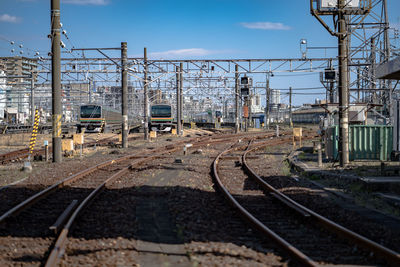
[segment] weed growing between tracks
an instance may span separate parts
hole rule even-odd
[[[282,170],[281,170],[283,175],[289,177],[291,177],[292,173],[291,172],[291,168],[289,162],[286,160],[285,160],[282,165]]]

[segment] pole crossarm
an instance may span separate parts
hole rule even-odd
[[[283,58],[267,59],[215,59],[193,60],[147,60],[148,68],[153,67],[153,69],[148,71],[149,74],[158,73],[175,73],[174,67],[179,67],[182,62],[185,66],[183,70],[184,74],[201,72],[204,73],[234,73],[234,66],[238,64],[241,73],[255,73],[284,72],[309,71],[320,71],[321,67],[312,67],[314,62],[320,63],[320,66],[326,64],[330,61],[337,61],[337,58],[309,58],[305,59],[299,58]],[[110,57],[101,51],[92,49],[99,52],[107,58],[62,58],[62,73],[75,74],[97,73],[102,74],[119,73],[121,66],[117,63],[122,59]],[[131,73],[144,73],[143,58],[127,58],[127,66],[137,66],[136,71],[131,67],[127,69]],[[38,69],[38,73],[49,73],[51,70],[48,59],[44,59],[40,69]],[[285,70],[281,67],[289,65]]]

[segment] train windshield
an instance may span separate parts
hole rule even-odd
[[[101,110],[100,106],[81,106],[81,110],[80,114],[81,118],[101,118]]]
[[[171,117],[171,107],[169,106],[152,106],[151,109],[151,116],[154,117]]]

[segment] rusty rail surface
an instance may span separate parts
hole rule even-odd
[[[129,171],[132,166],[143,163],[150,160],[154,159],[166,153],[173,152],[181,148],[179,147],[172,149],[165,149],[165,150],[144,158],[138,159],[133,162],[129,166],[125,167],[107,179],[100,185],[89,194],[80,204],[73,213],[63,228],[49,256],[45,265],[47,267],[56,266],[59,260],[64,253],[68,238],[68,234],[75,220],[82,211],[87,208],[89,204],[93,199],[99,195],[102,190],[106,187],[106,185],[111,183],[122,176]]]
[[[248,144],[237,147],[232,147],[220,153],[215,159],[212,166],[212,174],[216,182],[218,187],[225,197],[240,213],[251,225],[265,235],[272,239],[300,263],[306,266],[319,266],[318,264],[300,251],[291,244],[282,238],[266,226],[250,213],[230,194],[228,190],[223,184],[219,176],[218,171],[218,164],[222,156],[234,150],[248,146]],[[269,141],[263,142],[263,145],[267,145],[273,143],[271,140]]]
[[[11,162],[12,160],[21,159],[27,158],[29,155],[29,149],[25,148],[23,149],[17,150],[6,153],[0,155],[0,162],[1,164],[5,164]],[[100,145],[111,141],[116,138],[114,137],[109,137],[99,140],[96,144],[96,141],[92,141],[84,144],[83,147],[90,147],[96,145],[94,144]],[[44,148],[40,148],[33,151],[33,155],[42,155],[46,152]],[[50,145],[48,149],[49,153],[53,152],[52,151],[52,147]]]
[[[9,152],[2,154],[0,154],[0,164],[6,164],[14,160],[27,158],[29,155],[29,150],[26,148],[22,149]],[[111,141],[115,140],[115,137],[111,136],[113,137],[109,137],[99,140],[96,144],[96,141],[92,141],[84,144],[83,147],[91,147],[91,146],[104,144]],[[231,134],[225,134],[226,137],[235,136],[251,136],[256,135],[261,133],[263,132],[247,132],[249,133]],[[45,148],[40,148],[42,149],[37,149],[33,151],[34,156],[35,155],[43,155],[45,152]],[[142,137],[130,137],[129,140],[135,140],[140,138]],[[49,147],[49,153],[53,152],[52,151],[52,147],[50,145]]]
[[[0,223],[4,222],[4,220],[11,216],[14,216],[23,210],[29,207],[38,201],[44,198],[48,195],[60,188],[72,183],[77,180],[82,178],[101,168],[108,166],[115,163],[130,159],[135,159],[144,156],[140,153],[137,153],[125,156],[115,159],[106,161],[72,175],[67,177],[39,192],[20,203],[0,216]],[[243,136],[243,134],[239,135],[216,136],[213,138],[210,136],[199,138],[199,137],[184,141],[179,142],[172,145],[166,145],[164,149],[171,149],[184,143],[197,141],[195,147],[200,145],[204,142],[211,142],[216,143],[221,142],[225,142],[233,138]],[[253,135],[248,135],[250,136],[246,138],[252,138]]]
[[[67,177],[28,198],[0,216],[0,223],[4,222],[4,220],[11,216],[15,216],[16,215],[23,210],[29,207],[38,201],[44,198],[50,194],[58,189],[70,184],[84,177],[101,168],[111,165],[115,163],[120,162],[139,157],[137,156],[143,157],[143,153],[135,153],[129,155],[106,161],[98,164],[89,168]],[[172,149],[176,146],[180,145],[186,142],[179,142],[172,146],[167,145],[163,148],[167,151]]]
[[[65,224],[60,233],[59,240],[54,248],[56,250],[62,248],[66,240],[69,229],[73,221],[78,215],[88,204],[106,185],[125,173],[133,164],[138,164],[158,157],[162,157],[165,154],[177,151],[182,149],[182,145],[189,142],[193,142],[193,148],[203,146],[209,144],[225,143],[237,139],[245,140],[257,138],[258,139],[268,138],[272,134],[264,132],[259,132],[257,133],[248,133],[234,134],[198,136],[190,139],[177,142],[173,144],[166,145],[160,148],[162,151],[154,153],[154,150],[150,151],[147,156],[142,153],[136,153],[103,162],[62,179],[54,184],[35,194],[18,204],[0,216],[0,223],[2,223],[10,217],[15,216],[22,211],[30,207],[40,200],[45,198],[59,189],[64,187],[96,171],[97,170],[113,164],[127,160],[134,160],[132,164],[123,169],[119,172],[115,174],[105,181],[93,192],[89,195],[87,200],[82,201],[74,213],[69,216],[71,222]],[[64,251],[62,249],[53,253],[53,256],[49,257],[49,265],[55,258],[57,263],[58,256],[54,258],[54,256]]]
[[[50,267],[57,266],[59,259],[63,256],[68,239],[68,235],[75,220],[78,216],[88,205],[94,198],[98,196],[101,191],[105,188],[107,184],[111,184],[113,182],[118,178],[122,177],[126,173],[135,165],[139,164],[158,158],[164,154],[173,152],[177,151],[181,149],[176,143],[174,147],[175,148],[167,149],[167,145],[164,150],[147,157],[137,159],[128,166],[122,169],[110,177],[90,193],[90,195],[83,200],[70,217],[67,223],[66,223],[58,237],[56,242],[49,256],[45,265],[46,267]],[[206,138],[202,140],[198,140],[196,144],[193,145],[193,147],[200,147],[210,143],[220,143],[229,141],[233,138],[238,138],[237,134],[227,137],[218,137],[213,140],[209,138]],[[260,138],[265,138],[266,136],[270,136],[270,133],[265,136],[261,135]],[[250,136],[244,138],[250,139],[249,138],[253,139],[254,138],[251,134]],[[187,142],[179,142],[182,143],[188,143]]]
[[[340,225],[309,209],[293,200],[263,180],[247,163],[246,158],[247,154],[266,146],[264,145],[257,145],[257,146],[247,150],[245,152],[242,156],[242,166],[245,172],[257,182],[263,189],[273,193],[278,200],[289,206],[301,214],[309,214],[310,217],[330,231],[335,233],[350,241],[355,243],[382,257],[392,266],[400,266],[400,254],[375,242],[352,231]]]

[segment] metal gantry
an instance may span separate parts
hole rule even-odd
[[[145,80],[150,92],[158,90],[172,99],[176,96],[173,92],[175,83],[176,69],[182,65],[182,84],[183,96],[211,98],[222,97],[234,99],[236,94],[235,89],[235,76],[243,74],[263,77],[267,74],[280,73],[294,73],[319,72],[325,69],[336,58],[313,58],[301,59],[297,58],[281,59],[216,59],[182,60],[161,60],[147,59],[145,64],[144,58],[127,58],[126,63],[129,78],[128,85],[129,113],[141,116],[146,112],[138,107],[143,107],[145,86]],[[118,105],[120,95],[119,88],[121,67],[113,62],[120,62],[121,58],[113,57],[104,58],[94,57],[88,57],[87,55],[83,58],[62,58],[61,73],[64,85],[73,84],[88,83],[89,79],[96,88],[88,88],[88,90],[96,90],[97,97],[96,101],[113,105],[113,101],[105,101],[104,96],[107,90],[114,91],[115,100]],[[73,107],[78,106],[82,100],[77,91],[67,92],[68,88],[63,92],[69,101],[63,102]],[[42,59],[38,71],[42,84],[46,82],[49,70],[48,59]],[[149,103],[158,99],[157,94],[149,97]]]
[[[392,101],[392,93],[394,89],[389,81],[377,82],[375,71],[378,61],[377,55],[379,55],[379,63],[387,62],[391,57],[391,52],[389,32],[390,29],[388,19],[386,0],[364,0],[356,1],[342,0],[332,1],[331,5],[327,5],[329,1],[316,1],[310,0],[310,9],[311,13],[328,31],[332,35],[338,37],[338,49],[339,69],[338,86],[339,100],[340,158],[341,166],[347,165],[349,161],[348,153],[349,149],[348,144],[348,125],[349,121],[348,114],[349,107],[351,100],[355,103],[364,103],[373,107],[383,106],[379,113],[384,117],[390,118],[390,108]],[[323,15],[333,16],[333,25],[329,26],[322,18]]]

